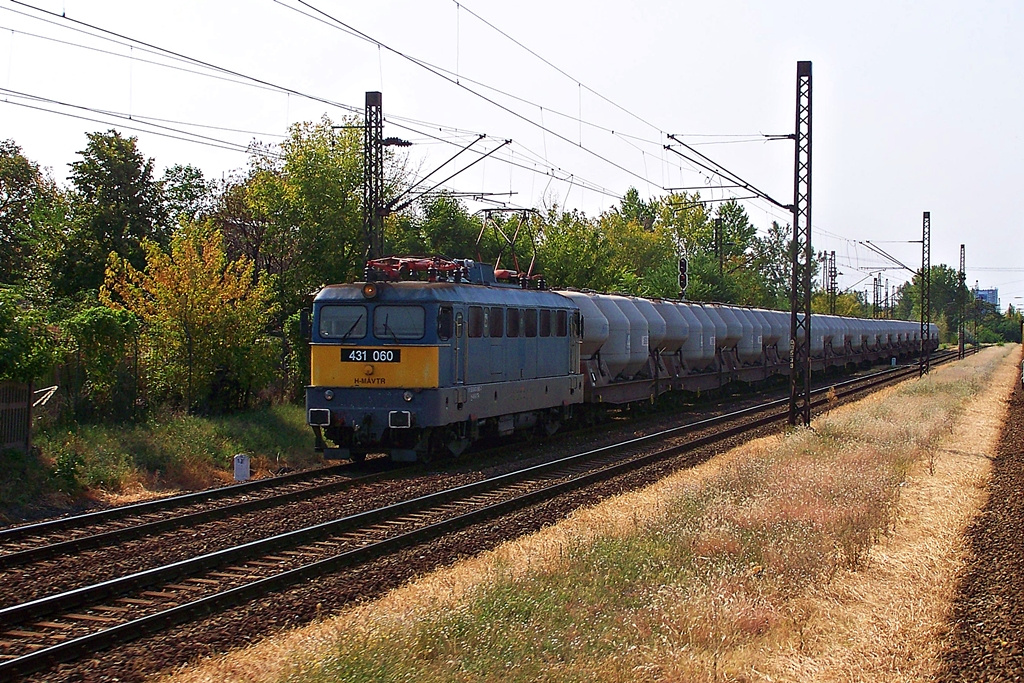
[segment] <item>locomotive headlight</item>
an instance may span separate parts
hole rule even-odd
[[[403,399],[407,402],[411,402],[413,395],[411,391],[405,391],[403,395]]]
[[[329,389],[328,389],[324,391],[324,398],[329,401],[333,400],[334,396],[334,394],[333,390]]]

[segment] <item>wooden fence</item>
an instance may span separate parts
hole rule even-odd
[[[10,382],[0,382],[0,451],[8,449],[17,449],[27,453],[30,445],[32,389],[30,384],[26,384]]]

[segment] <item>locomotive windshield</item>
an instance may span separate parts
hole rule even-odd
[[[375,337],[382,340],[396,340],[421,339],[425,332],[425,310],[419,306],[378,305],[375,309],[373,331]]]
[[[328,338],[353,339],[361,339],[366,336],[367,328],[367,311],[365,306],[351,305],[325,305],[320,308],[319,319],[319,332],[321,337]]]

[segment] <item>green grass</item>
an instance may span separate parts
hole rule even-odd
[[[275,470],[285,467],[304,467],[316,462],[319,456],[313,451],[313,440],[301,406],[280,405],[229,416],[201,417],[169,413],[160,414],[143,424],[47,426],[32,437],[38,453],[33,456],[4,455],[0,460],[0,507],[8,509],[33,505],[48,494],[59,492],[72,496],[79,496],[100,489],[117,493],[135,482],[153,490],[202,487],[228,478],[234,454],[245,453],[252,455],[252,467],[257,470]]]

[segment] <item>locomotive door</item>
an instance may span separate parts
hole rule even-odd
[[[454,353],[454,384],[464,384],[465,380],[467,347],[466,338],[466,326],[464,320],[464,315],[462,311],[457,311],[455,318]]]

